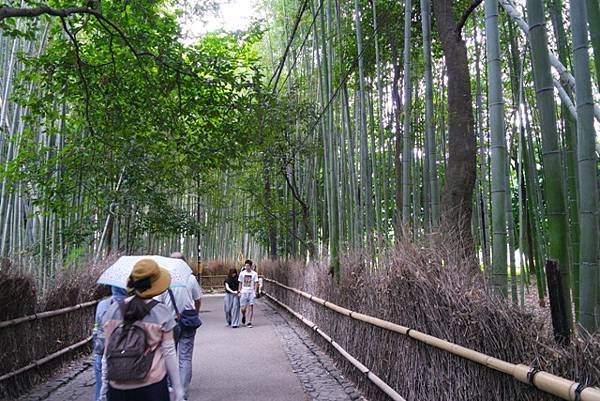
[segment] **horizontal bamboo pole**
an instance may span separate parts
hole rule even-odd
[[[265,293],[267,297],[275,302],[292,314],[311,329],[319,334],[328,342],[347,360],[369,379],[374,384],[386,394],[394,401],[406,401],[403,397],[371,371],[364,365],[350,354],[328,335],[320,329],[311,321],[292,309],[290,307],[269,294]]]
[[[92,340],[92,336],[90,336],[85,339],[77,343],[67,347],[61,350],[35,361],[30,364],[15,371],[8,373],[4,375],[0,376],[0,382],[1,382],[27,371],[40,366],[67,353],[72,351],[85,345]]]
[[[280,287],[293,292],[330,309],[338,313],[375,326],[384,329],[402,334],[421,342],[509,375],[521,382],[531,384],[537,389],[570,401],[576,401],[576,391],[581,384],[522,364],[515,364],[498,359],[479,352],[427,334],[413,329],[367,315],[355,312],[319,298],[298,289],[287,286],[274,280],[265,278],[266,282],[272,283]],[[600,401],[600,389],[595,387],[585,387],[580,392],[580,401]]]
[[[96,305],[100,301],[95,300],[73,306],[51,311],[42,312],[6,321],[0,322],[0,329],[8,327],[17,325],[28,321],[37,320],[41,319],[60,315],[68,313],[77,310],[89,307]]]

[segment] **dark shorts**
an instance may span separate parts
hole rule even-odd
[[[150,385],[134,389],[126,390],[122,390],[114,389],[109,385],[107,396],[108,401],[170,401],[166,375],[160,382]]]

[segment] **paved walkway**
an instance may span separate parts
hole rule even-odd
[[[197,332],[193,362],[195,371],[190,388],[190,401],[229,401],[234,400],[255,401],[276,401],[280,400],[299,401],[311,400],[305,396],[302,385],[292,370],[287,356],[282,348],[273,326],[264,313],[265,307],[262,303],[256,307],[253,322],[254,328],[240,327],[235,329],[227,328],[223,311],[223,297],[204,297],[201,316],[204,325]]]
[[[364,400],[349,381],[344,378],[331,361],[310,339],[309,335],[288,315],[281,313],[261,298],[255,308],[254,327],[233,329],[226,327],[223,311],[223,296],[204,296],[201,313],[203,324],[196,337],[194,355],[194,373],[190,389],[190,401],[337,401]],[[58,377],[36,388],[29,394],[21,398],[21,401],[93,401],[94,375],[88,358],[73,365]]]

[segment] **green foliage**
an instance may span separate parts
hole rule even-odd
[[[118,219],[137,211],[133,216],[136,230],[165,234],[199,232],[195,219],[182,207],[174,204],[173,199],[188,192],[196,186],[189,183],[210,171],[233,167],[256,146],[257,102],[263,92],[254,44],[262,35],[256,30],[235,35],[208,34],[189,47],[179,42],[179,29],[174,12],[170,12],[170,1],[135,0],[126,2],[105,0],[102,4],[103,19],[88,15],[73,15],[64,19],[64,26],[59,18],[7,19],[3,21],[3,34],[20,35],[27,40],[32,31],[40,41],[42,22],[51,21],[48,38],[39,57],[32,53],[19,55],[23,68],[16,78],[13,100],[28,111],[24,116],[25,130],[18,140],[19,151],[4,173],[9,183],[27,182],[26,191],[41,213],[52,213],[64,218],[73,214],[75,206],[85,213],[64,227],[65,239],[74,244],[82,243],[95,231],[102,230],[103,218],[87,219],[99,213],[103,217],[110,209]],[[56,0],[49,5],[59,8],[73,5]]]

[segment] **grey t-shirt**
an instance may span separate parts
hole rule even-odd
[[[180,314],[183,310],[195,309],[195,301],[201,299],[202,295],[202,291],[194,275],[190,274],[185,287],[175,287],[171,289]],[[172,305],[171,297],[169,295],[168,290],[154,298],[161,302],[171,311],[173,316],[176,316],[175,308]]]

